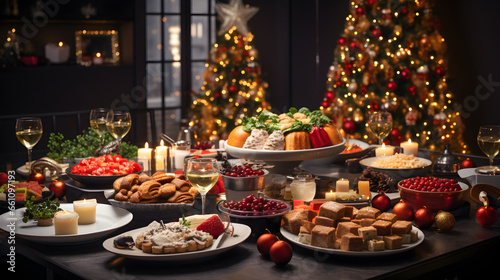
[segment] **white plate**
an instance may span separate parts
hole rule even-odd
[[[291,242],[299,246],[312,250],[326,253],[334,255],[345,256],[361,256],[359,257],[368,256],[375,256],[390,255],[399,253],[407,251],[412,249],[419,245],[424,239],[424,235],[422,231],[415,227],[412,227],[418,231],[418,239],[416,242],[408,244],[403,244],[401,248],[391,250],[387,249],[380,251],[374,251],[374,252],[366,250],[360,251],[345,251],[337,249],[318,247],[302,243],[298,241],[298,235],[293,234],[283,228],[280,229],[281,234],[287,239]]]
[[[310,160],[320,158],[334,156],[340,154],[345,148],[346,139],[344,138],[342,143],[335,145],[326,147],[300,150],[280,151],[256,150],[246,149],[234,147],[226,144],[226,152],[231,155],[237,158],[243,158],[249,160],[260,160],[268,162],[300,161],[306,160]]]
[[[337,155],[316,159],[310,160],[307,162],[313,165],[319,165],[328,164],[336,162],[342,162],[348,159],[353,158],[358,158],[363,156],[371,149],[367,149],[371,146],[369,144],[357,139],[349,139],[348,141],[349,145],[353,145],[354,144],[363,149],[360,151],[355,152],[351,153],[341,153]]]
[[[457,172],[460,177],[467,180],[470,184],[472,186],[479,183],[483,183],[492,185],[500,188],[500,175],[491,175],[478,173],[475,168],[467,168],[465,169],[461,169]]]
[[[119,249],[115,247],[113,243],[114,239],[120,236],[129,235],[135,240],[138,234],[144,231],[145,227],[129,231],[114,237],[107,239],[103,242],[103,247],[107,250],[118,255],[134,259],[158,261],[179,261],[190,260],[207,257],[219,254],[226,251],[243,242],[251,235],[251,228],[243,224],[233,223],[234,227],[234,232],[233,236],[227,236],[218,249],[212,249],[212,246],[202,250],[190,252],[167,254],[158,254],[146,253],[134,246],[132,249]]]
[[[15,236],[38,243],[61,245],[77,244],[95,241],[105,236],[111,232],[127,224],[132,220],[133,216],[129,211],[106,204],[97,204],[96,213],[96,223],[88,225],[78,225],[78,234],[70,235],[55,235],[55,230],[54,226],[41,227],[37,226],[37,221],[31,220],[25,223],[22,220],[26,208],[20,208],[15,210],[11,216],[11,212],[6,212],[0,216],[0,229],[9,232],[12,230],[8,227],[11,223],[15,223]],[[64,210],[73,211],[73,205],[70,203],[64,203],[59,206]]]
[[[430,171],[433,162],[428,159],[417,157],[417,159],[425,164],[425,167],[411,168],[384,168],[376,167],[372,166],[376,160],[386,158],[391,156],[387,156],[385,157],[371,157],[363,159],[359,162],[362,167],[365,168],[369,167],[376,171],[381,172],[393,178],[397,181],[408,178],[419,176],[426,176]]]

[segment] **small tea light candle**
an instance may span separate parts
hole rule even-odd
[[[96,209],[97,203],[96,199],[86,199],[82,200],[74,201],[73,204],[74,211],[79,215],[78,224],[84,225],[85,224],[91,224],[96,222]]]
[[[336,192],[348,192],[349,190],[349,181],[348,179],[340,178],[336,183]]]
[[[148,142],[146,142],[144,148],[139,148],[138,151],[138,161],[140,161],[143,165],[144,171],[149,171],[151,167],[150,166],[150,162],[152,158],[152,148],[149,148]]]
[[[375,156],[377,157],[386,156],[390,156],[394,154],[394,148],[391,146],[385,146],[385,143],[383,143],[382,146],[375,149]]]
[[[401,148],[403,148],[403,153],[406,155],[410,155],[417,156],[418,154],[418,147],[419,147],[418,143],[412,142],[411,143],[411,139],[410,139],[406,142],[402,142],[400,145]]]
[[[64,235],[77,234],[78,232],[78,224],[79,216],[76,212],[66,211],[60,211],[54,214],[54,218],[55,234],[58,235]]]
[[[364,200],[365,199],[367,200],[371,198],[371,194],[370,190],[369,181],[358,181],[358,192],[361,197],[362,195]]]
[[[335,201],[336,199],[336,193],[332,191],[328,192],[330,193],[325,193],[325,198],[326,200]]]
[[[93,64],[98,65],[104,64],[103,63],[103,58],[100,52],[97,52],[93,58],[92,60]]]

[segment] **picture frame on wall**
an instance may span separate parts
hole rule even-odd
[[[119,63],[120,59],[118,32],[117,30],[78,30],[75,35],[76,59],[77,64],[85,66],[108,64],[115,65]]]

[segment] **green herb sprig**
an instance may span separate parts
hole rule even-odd
[[[23,222],[26,223],[31,219],[49,219],[53,218],[55,213],[61,210],[59,201],[47,200],[39,204],[33,204],[34,197],[32,196],[29,201],[27,199],[25,206],[26,210],[23,216]]]

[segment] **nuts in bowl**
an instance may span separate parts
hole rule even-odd
[[[414,210],[424,207],[424,206],[434,212],[441,210],[453,210],[465,204],[468,185],[458,182],[454,179],[449,179],[430,177],[415,177],[402,180],[398,183],[398,188],[402,199],[413,206]]]

